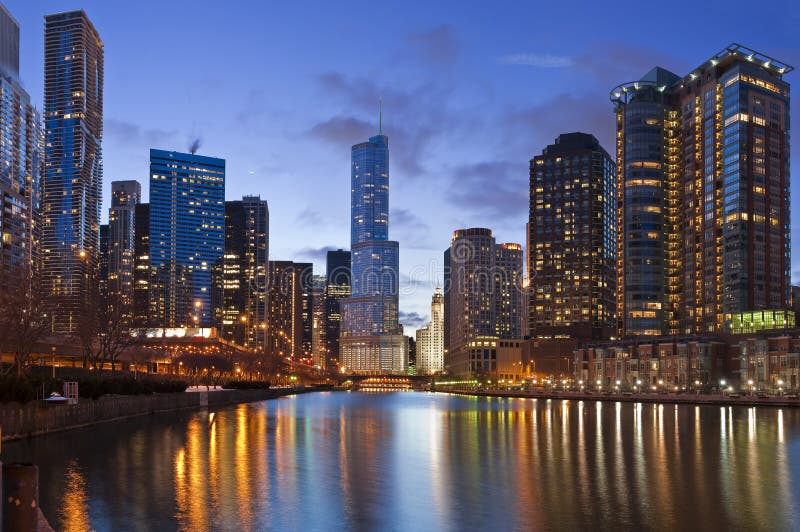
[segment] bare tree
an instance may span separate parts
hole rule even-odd
[[[107,362],[111,364],[112,370],[116,370],[116,364],[124,351],[134,343],[135,339],[131,334],[132,326],[131,309],[122,299],[97,283],[91,283],[79,317],[79,323],[75,335],[82,345],[84,356],[84,365],[88,364],[93,368],[97,369]]]
[[[36,272],[30,266],[12,270],[7,268],[0,272],[0,346],[4,346],[14,353],[14,366],[19,377],[28,363],[37,342],[43,338],[49,329],[50,323],[48,311],[52,311],[51,305],[46,301]]]

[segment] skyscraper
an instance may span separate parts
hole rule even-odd
[[[331,370],[339,365],[340,355],[339,345],[341,328],[341,301],[351,295],[351,256],[349,250],[338,249],[327,251],[326,262],[325,315],[327,356],[326,367]]]
[[[42,205],[42,238],[43,282],[46,292],[57,301],[53,314],[53,332],[58,333],[71,333],[75,331],[78,315],[87,295],[87,283],[96,275],[99,258],[98,246],[101,191],[103,168],[101,149],[103,113],[103,91],[104,49],[98,33],[83,10],[45,16],[44,122],[45,130],[44,167]]]
[[[134,180],[111,182],[111,206],[109,210],[108,239],[108,254],[107,258],[108,268],[108,289],[112,300],[120,304],[127,314],[132,313],[133,295],[133,280],[135,233],[135,220],[136,206],[141,200],[141,187],[139,182]]]
[[[269,312],[267,330],[267,353],[279,357],[289,357],[298,362],[303,356],[304,319],[303,312],[303,291],[302,287],[303,279],[311,279],[311,272],[310,265],[306,263],[296,263],[289,261],[269,261]]]
[[[455,230],[449,249],[445,250],[444,295],[446,365],[452,375],[464,375],[497,372],[497,345],[499,339],[519,339],[522,308],[522,249],[520,245],[511,243],[497,244],[490,230],[483,227]]]
[[[442,372],[444,368],[444,297],[441,290],[438,286],[432,298],[431,307],[431,321],[425,326],[416,331],[416,362],[415,375],[430,375]]]
[[[325,294],[326,282],[326,277],[314,275],[312,281],[311,295],[312,303],[312,364],[324,370],[327,366],[327,345],[326,336],[327,330],[325,318],[326,316],[326,298]]]
[[[0,271],[8,274],[15,270],[33,266],[38,231],[36,216],[39,205],[40,174],[39,153],[41,131],[38,111],[31,105],[28,93],[21,87],[19,77],[19,28],[17,22],[0,3],[0,137],[3,141],[0,145]]]
[[[610,92],[617,119],[618,216],[619,238],[617,305],[621,333],[627,336],[714,332],[725,331],[737,314],[754,310],[787,310],[789,302],[789,85],[781,78],[793,68],[777,60],[733,43],[682,78],[657,66],[638,81],[621,84]]]
[[[379,127],[379,134],[362,143],[354,145],[351,150],[351,228],[352,296],[342,301],[342,319],[340,345],[340,363],[346,370],[361,373],[405,373],[405,367],[399,367],[402,360],[407,358],[406,342],[401,332],[398,317],[398,291],[399,259],[398,242],[389,240],[389,155],[388,138]],[[404,348],[406,354],[400,355],[394,352]]]
[[[150,203],[140,203],[135,205],[134,226],[134,255],[133,278],[133,312],[134,318],[133,323],[138,327],[146,327],[154,325],[151,321],[149,294],[152,272],[150,268]]]
[[[568,337],[585,340],[604,340],[616,335],[616,190],[615,168],[613,161],[594,136],[583,133],[569,133],[561,135],[530,161],[530,204],[528,234],[529,307],[528,311],[530,335],[538,337]]]
[[[222,268],[225,239],[225,160],[200,155],[150,149],[150,256],[151,280],[149,294],[151,319],[156,327],[175,327],[189,325],[211,327],[214,313],[212,306],[212,270]]]
[[[267,201],[257,196],[245,196],[241,201],[230,201],[225,203],[225,251],[222,274],[222,286],[217,289],[221,292],[222,301],[219,305],[218,325],[222,337],[259,350],[265,346],[268,308],[267,297],[268,284],[269,212]]]

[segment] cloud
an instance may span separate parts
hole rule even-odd
[[[403,88],[401,84],[387,82],[379,85],[370,77],[350,77],[338,72],[328,72],[317,78],[324,96],[342,102],[347,108],[359,111],[358,115],[348,116],[338,115],[314,125],[308,133],[312,137],[343,144],[346,137],[348,146],[363,141],[378,132],[378,100],[383,99],[383,132],[390,138],[392,173],[401,175],[403,179],[413,179],[428,173],[422,161],[427,161],[433,144],[441,135],[452,135],[462,121],[459,113],[451,112],[448,107],[453,89],[450,83],[425,81],[411,87]],[[361,118],[361,114],[373,117],[374,121],[366,122]]]
[[[320,227],[324,225],[327,218],[321,213],[309,207],[307,207],[299,212],[295,220],[297,224],[316,227]]]
[[[546,54],[530,53],[518,53],[503,56],[497,59],[500,64],[529,66],[541,68],[564,68],[574,66],[574,59],[569,56],[562,56]]]
[[[413,329],[417,329],[426,325],[428,321],[427,315],[426,317],[416,312],[408,312],[400,311],[398,317],[401,324],[405,327]]]
[[[330,246],[323,246],[318,248],[310,247],[306,247],[299,250],[294,254],[299,257],[311,260],[316,263],[326,263],[327,257],[327,252],[330,251],[339,249],[342,247]]]
[[[451,171],[451,179],[450,192],[447,196],[451,204],[472,214],[490,217],[494,220],[523,220],[527,211],[529,197],[528,184],[529,178],[526,164],[507,161],[485,161],[458,166]]]
[[[413,33],[408,38],[409,43],[413,51],[423,58],[439,64],[451,63],[455,61],[460,51],[460,46],[452,26],[447,24],[443,24],[431,30]]]
[[[174,130],[150,129],[146,129],[132,122],[111,118],[106,118],[103,125],[105,138],[111,141],[129,145],[136,144],[144,144],[151,147],[160,146],[167,146],[175,143],[178,132]]]
[[[412,211],[408,209],[393,209],[390,213],[390,225],[393,238],[403,243],[403,247],[409,249],[433,249],[430,242],[430,226]]]
[[[364,140],[377,132],[373,125],[361,120],[352,117],[336,116],[322,122],[315,124],[308,132],[309,136],[335,145],[343,150],[356,143]]]

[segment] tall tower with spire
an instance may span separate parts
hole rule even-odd
[[[342,319],[340,345],[340,365],[345,371],[366,374],[404,373],[407,366],[407,343],[398,320],[399,250],[398,242],[389,240],[389,156],[388,137],[382,133],[382,104],[379,106],[379,134],[351,147],[351,242],[352,264],[352,296],[342,301]]]

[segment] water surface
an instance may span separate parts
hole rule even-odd
[[[470,398],[426,393],[379,394],[324,392],[206,411],[145,417],[3,445],[2,461],[33,461],[40,466],[40,502],[51,523],[59,530],[480,530],[623,529],[798,529],[798,483],[800,479],[800,410],[521,399]]]

